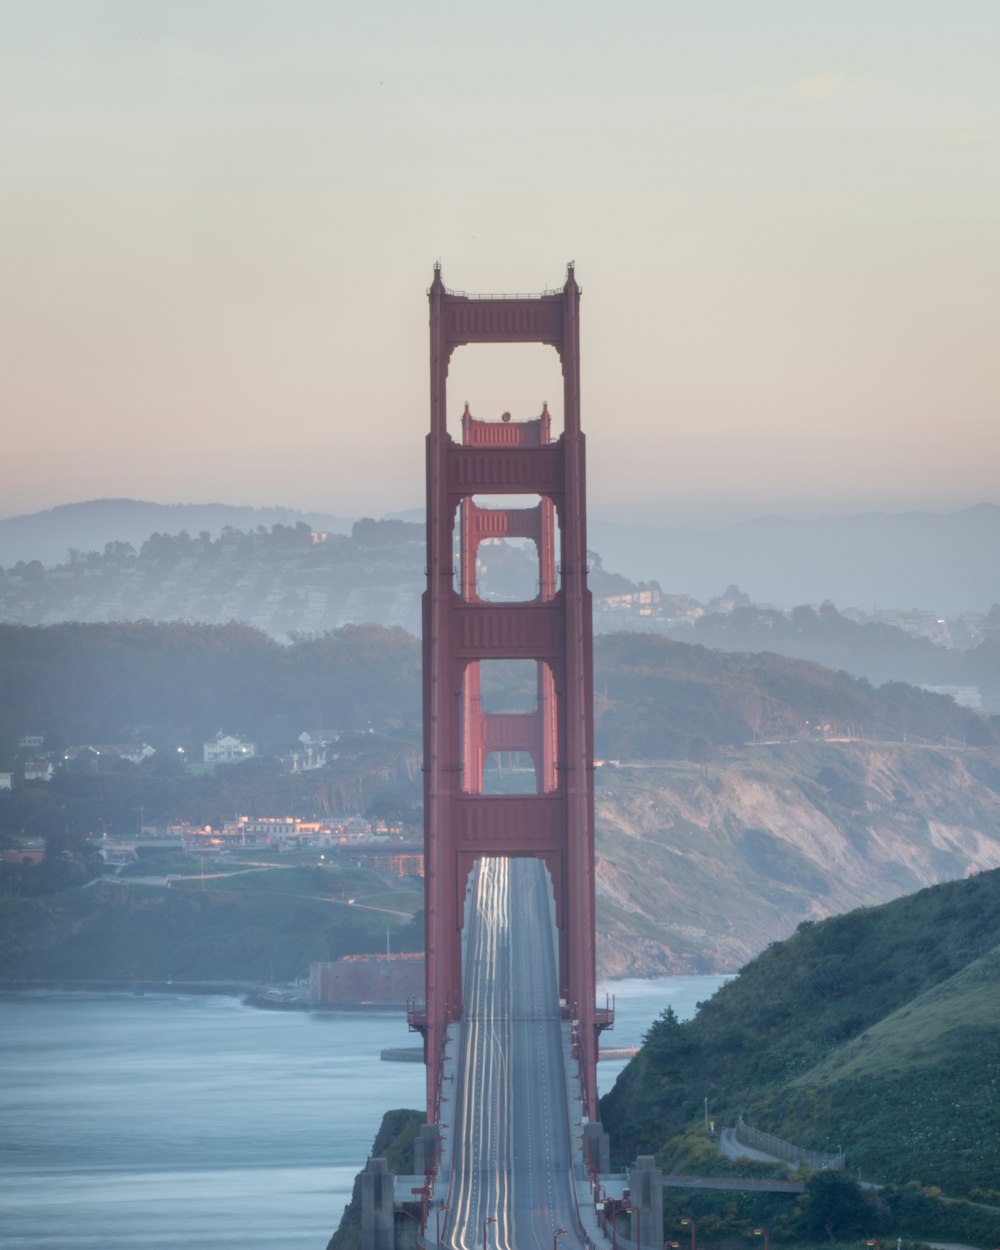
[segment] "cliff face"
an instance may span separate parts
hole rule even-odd
[[[733,752],[710,764],[598,769],[597,824],[598,961],[603,977],[734,971],[773,941],[785,938],[802,922],[893,899],[923,887],[1000,865],[1000,760],[996,751],[958,750],[854,741],[764,745]]]

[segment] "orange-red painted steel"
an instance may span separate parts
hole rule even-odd
[[[586,1115],[596,1116],[597,1037],[608,1016],[596,1010],[594,883],[592,634],[586,559],[585,444],[580,425],[579,368],[579,291],[571,265],[563,289],[538,296],[469,296],[446,290],[437,266],[430,292],[431,429],[427,439],[427,587],[423,601],[426,953],[426,1011],[413,1014],[425,1037],[429,1118],[434,1118],[439,1093],[441,1056],[447,1025],[462,1015],[461,934],[467,876],[476,858],[489,855],[536,856],[547,862],[554,886],[559,937],[560,993],[579,1027]],[[534,420],[512,421],[507,412],[493,421],[474,417],[466,406],[459,443],[447,431],[446,386],[451,353],[466,343],[538,342],[553,346],[562,364],[564,431],[554,442],[547,406]],[[539,554],[538,596],[520,604],[485,601],[477,593],[476,556],[482,540],[505,536],[532,539]],[[487,660],[531,660],[537,665],[537,700],[534,712],[493,715],[482,710],[480,663]],[[489,753],[499,750],[527,752],[535,767],[536,786],[532,795],[483,795],[483,768]],[[494,494],[541,497],[523,508],[484,508],[473,497]]]

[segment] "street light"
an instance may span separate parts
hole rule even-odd
[[[764,1240],[764,1250],[769,1250],[769,1231],[763,1228],[756,1228],[753,1230],[755,1236],[762,1236]]]
[[[421,1233],[426,1229],[427,1223],[427,1201],[434,1192],[429,1185],[420,1185],[415,1188],[410,1190],[410,1194],[416,1194],[420,1196],[420,1229]]]
[[[641,1250],[641,1209],[630,1205],[623,1208],[628,1214],[636,1217],[635,1221],[636,1225],[636,1235],[634,1240],[637,1250]]]
[[[436,1223],[436,1245],[440,1246],[441,1236],[440,1221],[442,1209],[444,1212],[450,1211],[450,1204],[442,1200],[435,1205]]]
[[[497,1217],[487,1217],[483,1223],[483,1250],[487,1250],[487,1229],[490,1224],[497,1224]],[[768,1250],[766,1246],[764,1250]]]
[[[557,1250],[557,1239],[567,1235],[567,1230],[560,1228],[553,1230],[552,1246],[552,1250]]]
[[[691,1234],[691,1250],[696,1250],[696,1221],[691,1217],[682,1217],[680,1223],[684,1226],[689,1226]]]

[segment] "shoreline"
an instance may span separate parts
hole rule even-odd
[[[407,1004],[362,1002],[313,1004],[301,986],[221,979],[204,981],[143,979],[119,980],[104,978],[77,979],[65,978],[0,978],[0,996],[42,992],[72,994],[109,994],[141,997],[147,994],[161,994],[177,996],[221,996],[239,998],[248,1006],[264,1010],[295,1011],[313,1014],[332,1014],[342,1011],[387,1014],[405,1012]]]

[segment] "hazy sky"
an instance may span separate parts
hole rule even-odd
[[[996,0],[678,0],[343,3],[338,0],[0,0],[0,389],[4,416],[0,516],[98,497],[288,505],[356,515],[419,505],[428,412],[426,288],[438,259],[449,287],[482,292],[533,291],[560,285],[570,258],[582,286],[583,414],[589,442],[591,508],[609,517],[698,521],[773,512],[800,515],[999,501],[1000,270],[1000,5]],[[501,349],[488,373],[482,347],[455,353],[450,395],[483,416],[530,416],[559,394],[557,359],[551,349]]]

